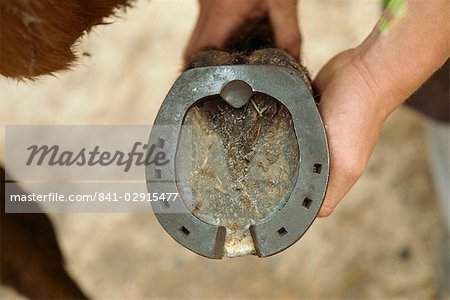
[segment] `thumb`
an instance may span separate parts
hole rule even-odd
[[[274,33],[276,46],[286,51],[298,59],[300,55],[301,35],[300,33],[297,14],[297,0],[268,0],[267,4],[269,16]]]

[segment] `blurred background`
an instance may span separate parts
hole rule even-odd
[[[387,120],[367,171],[331,217],[317,220],[301,240],[287,250],[273,257],[261,259],[254,257],[214,260],[202,258],[180,246],[162,229],[152,214],[59,214],[51,215],[69,272],[87,294],[95,299],[196,298],[236,298],[371,299],[433,299],[438,297],[440,258],[444,241],[442,217],[430,174],[424,130],[424,117],[403,106]],[[112,24],[97,27],[75,46],[82,57],[72,70],[40,78],[34,82],[19,82],[0,78],[0,105],[1,125],[12,124],[43,125],[66,124],[152,124],[161,103],[182,68],[182,54],[198,12],[197,2],[185,0],[145,0],[136,2],[135,7],[111,19]],[[356,46],[368,35],[380,14],[379,0],[301,0],[299,11],[303,41],[303,62],[314,76],[332,56],[345,49]],[[1,299],[16,299],[22,297],[10,288],[2,286],[0,292]],[[0,147],[0,159],[4,164],[4,147]],[[4,146],[4,135],[0,135],[0,144]]]

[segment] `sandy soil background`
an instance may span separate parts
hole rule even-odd
[[[331,217],[318,220],[301,240],[282,254],[263,259],[248,257],[215,261],[202,258],[179,246],[160,226],[152,214],[56,214],[51,216],[70,272],[87,294],[96,299],[189,298],[257,298],[354,299],[432,299],[437,296],[436,253],[441,237],[441,218],[428,167],[423,117],[406,108],[401,108],[388,119],[366,173]],[[42,78],[29,84],[0,79],[0,105],[1,125],[14,124],[151,124],[166,93],[179,73],[182,53],[197,14],[197,5],[194,1],[156,0],[151,2],[141,1],[111,25],[98,27],[77,45],[80,53],[87,52],[72,71]],[[374,0],[359,1],[303,0],[299,11],[304,41],[304,62],[315,75],[326,61],[341,50],[358,45],[369,32],[379,16],[379,2]],[[9,288],[0,287],[0,298],[15,299],[21,297]],[[4,161],[4,148],[0,147],[0,158]],[[0,144],[4,145],[4,135],[0,135]]]

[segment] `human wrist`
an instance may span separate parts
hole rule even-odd
[[[360,46],[355,49],[357,66],[361,66],[381,102],[381,106],[385,108],[387,116],[422,85],[438,68],[442,66],[449,57],[450,47],[448,20],[449,15],[444,1],[437,0],[429,2],[408,0],[407,12],[404,17],[390,25],[389,30],[383,31],[379,28],[383,17],[369,36]]]
[[[388,88],[381,85],[378,78],[376,78],[372,71],[371,63],[364,56],[361,47],[355,47],[357,48],[350,49],[340,54],[349,58],[344,59],[342,65],[337,67],[336,71],[342,74],[353,74],[351,79],[348,83],[350,89],[354,90],[359,97],[361,103],[359,104],[363,105],[368,117],[373,121],[377,121],[381,125],[384,121],[394,109],[387,104],[391,103],[385,99],[390,97]]]

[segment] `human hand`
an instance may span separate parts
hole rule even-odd
[[[387,116],[399,106],[433,74],[448,59],[450,54],[448,24],[448,0],[436,0],[431,2],[407,0],[394,2],[364,42],[357,48],[345,51],[334,58],[320,71],[314,82],[315,87],[321,98],[319,109],[326,128],[331,158],[329,184],[324,203],[319,213],[320,217],[328,216],[338,203],[356,182],[363,172],[376,143],[382,125]],[[402,9],[402,15],[397,14],[394,9]]]
[[[364,171],[378,138],[381,127],[387,115],[386,111],[380,104],[374,83],[366,71],[358,52],[358,50],[352,49],[344,52],[333,58],[319,73],[314,82],[314,86],[320,97],[319,109],[326,129],[330,153],[330,174],[328,187],[323,205],[318,215],[320,217],[325,217],[329,215],[339,202],[356,182]]]
[[[288,52],[296,58],[299,58],[301,38],[297,18],[297,0],[199,0],[200,8],[200,12],[194,29],[184,55],[186,60],[189,60],[195,53],[204,48],[209,47],[219,48],[223,47],[229,37],[247,20],[263,16],[269,17],[274,34],[275,42],[276,46]]]

